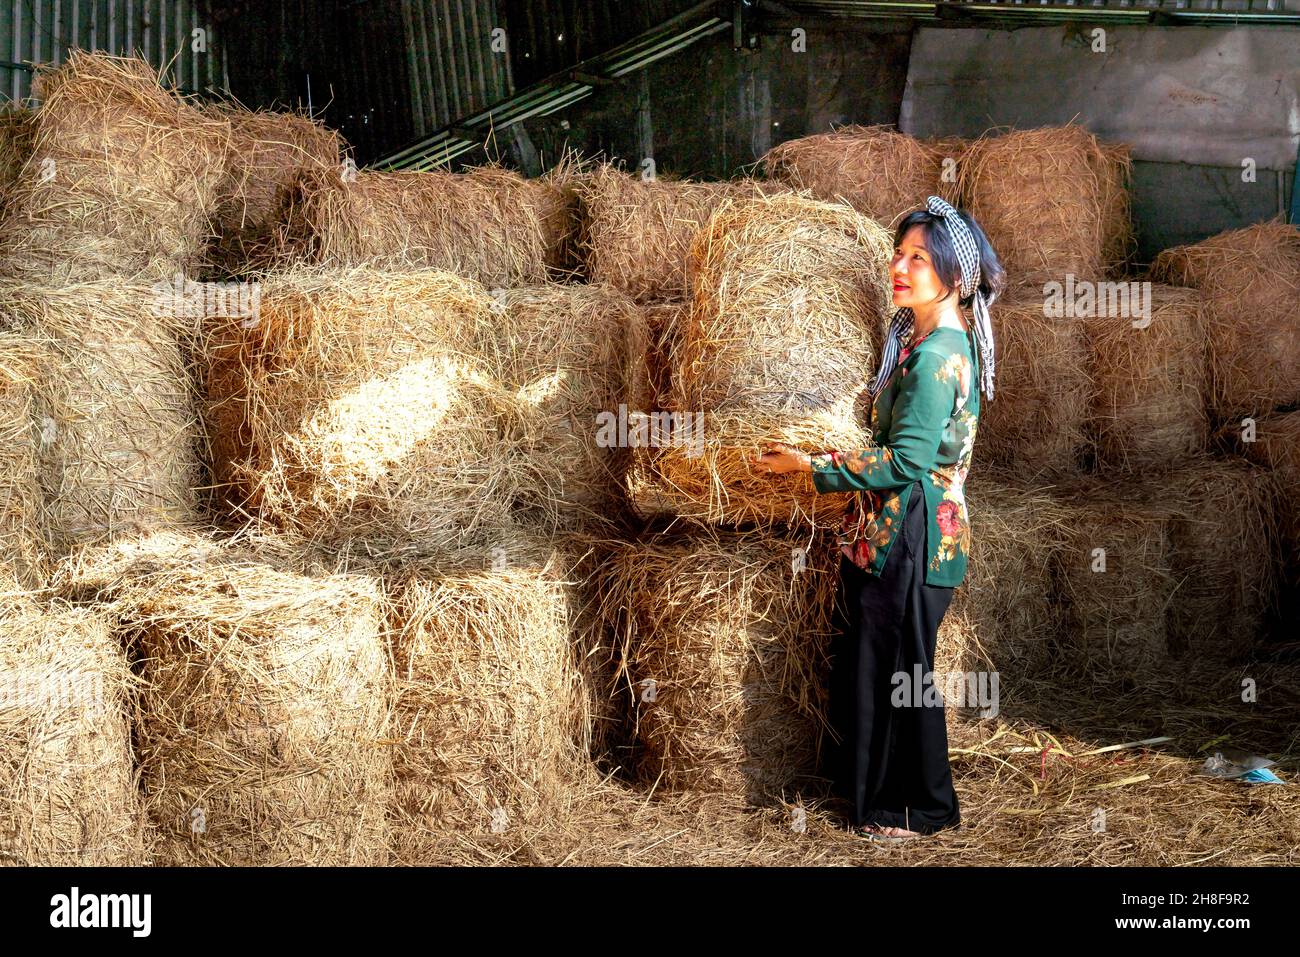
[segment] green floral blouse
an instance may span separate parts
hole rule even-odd
[[[855,492],[838,535],[841,549],[850,560],[870,573],[879,576],[904,518],[913,484],[919,479],[924,493],[928,524],[927,585],[956,587],[965,576],[970,543],[969,517],[964,491],[978,422],[980,399],[971,334],[951,327],[937,327],[914,342],[902,344],[897,365],[871,407],[872,436],[886,436],[885,444],[859,450],[826,452],[812,456],[813,481],[818,493]]]

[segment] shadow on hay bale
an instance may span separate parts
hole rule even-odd
[[[200,530],[161,533],[77,553],[57,571],[52,584],[63,594],[104,603],[144,680],[136,729],[147,813],[157,834],[156,862],[165,865],[362,865],[387,862],[386,808],[391,788],[391,750],[385,743],[391,707],[391,669],[385,645],[384,595],[374,578],[314,569],[268,538],[251,547],[219,543]]]
[[[0,255],[6,273],[57,286],[115,277],[164,280],[198,267],[230,140],[230,122],[205,114],[160,86],[158,72],[142,60],[73,50],[64,64],[34,79],[40,100],[31,155],[9,194],[8,228],[0,239]]]
[[[1166,467],[1171,463],[1204,453],[1208,449],[1207,361],[1203,295],[1195,290],[1156,284],[1151,286],[1146,317],[1109,304],[1083,320],[1092,355],[1090,371],[1094,391],[1086,424],[1098,470],[1136,471]]]
[[[1263,415],[1277,408],[1300,403],[1300,312],[1300,230],[1282,221],[1272,221],[1218,234],[1198,243],[1165,250],[1150,264],[1150,280],[1197,288],[1205,294],[1210,367],[1210,396],[1213,409],[1220,419]]]
[[[623,666],[621,677],[635,703],[639,782],[669,792],[696,790],[720,793],[735,800],[759,804],[780,796],[788,789],[816,785],[817,755],[825,725],[825,692],[831,623],[837,580],[824,542],[803,538],[698,527],[688,534],[661,534],[622,546],[611,562],[604,587],[625,610],[618,625]]]
[[[206,252],[207,269],[219,276],[239,275],[272,258],[279,228],[287,214],[292,191],[299,177],[313,172],[341,174],[344,143],[338,133],[298,113],[247,110],[236,104],[221,103],[202,107],[206,115],[229,122],[231,130],[227,163],[217,189],[212,225],[215,234]]]
[[[987,466],[1043,476],[1067,475],[1077,471],[1086,442],[1085,423],[1092,387],[1088,369],[1089,353],[1081,319],[1049,316],[1048,298],[1039,284],[1024,283],[1013,286],[991,306],[990,316],[997,348],[997,385],[994,400],[982,407],[974,449],[972,472]]]
[[[138,685],[112,633],[110,620],[95,610],[74,608],[58,600],[40,602],[7,582],[0,597],[0,864],[24,866],[137,866],[148,863],[148,837],[143,826],[128,716]]]

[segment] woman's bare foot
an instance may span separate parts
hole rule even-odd
[[[874,824],[867,824],[860,828],[861,833],[895,839],[903,839],[923,836],[922,833],[896,827],[884,827]]]

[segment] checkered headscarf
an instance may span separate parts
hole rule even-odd
[[[989,399],[993,399],[994,383],[994,342],[988,308],[996,297],[992,295],[986,296],[979,288],[981,276],[978,247],[967,225],[955,208],[940,197],[931,195],[926,200],[926,210],[943,218],[948,227],[961,268],[960,298],[973,297],[974,331],[980,357],[982,387]],[[893,318],[881,359],[880,368],[871,390],[873,398],[879,394],[897,364],[902,336],[910,333],[914,318],[911,308],[900,308]]]

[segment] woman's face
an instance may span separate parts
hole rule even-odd
[[[925,244],[922,227],[918,225],[912,227],[905,233],[899,246],[895,248],[891,264],[891,276],[893,284],[893,302],[895,306],[915,309],[936,302],[947,294],[940,282]]]

